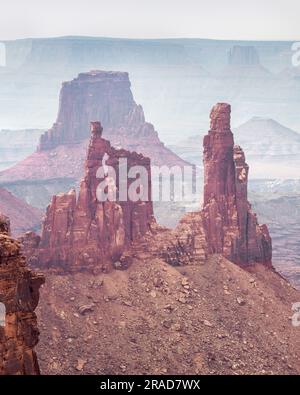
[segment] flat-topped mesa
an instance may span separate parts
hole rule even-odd
[[[128,73],[124,72],[113,72],[93,70],[87,73],[80,73],[77,78],[62,84],[62,88],[60,93],[59,108],[57,119],[52,128],[42,135],[38,149],[39,151],[48,150],[62,144],[70,144],[79,142],[89,138],[88,127],[90,120],[100,118],[105,129],[114,128],[118,128],[124,124],[126,116],[136,107],[130,87],[130,83]]]
[[[44,282],[44,277],[29,270],[26,266],[26,261],[20,252],[20,243],[10,237],[10,229],[8,220],[0,212],[0,375],[35,375],[39,374],[39,367],[34,348],[37,344],[39,334],[35,312],[39,299],[39,288]]]
[[[104,129],[104,137],[109,139],[112,145],[140,153],[150,158],[154,164],[171,166],[176,165],[184,166],[188,164],[167,148],[160,140],[157,132],[152,124],[146,121],[142,106],[137,104],[133,97],[128,72],[115,72],[94,70],[89,72],[79,74],[77,78],[63,83],[60,94],[58,115],[53,127],[47,131],[41,136],[35,157],[42,158],[48,155],[57,155],[55,150],[67,145],[70,151],[81,146],[85,148],[89,137],[89,124],[91,120],[100,120]],[[76,166],[68,166],[72,169]]]
[[[234,262],[243,265],[259,262],[267,264],[271,264],[272,251],[271,240],[266,226],[260,226],[257,221],[256,215],[251,211],[251,207],[247,199],[247,185],[249,168],[245,161],[244,151],[238,146],[234,146],[233,134],[230,129],[230,105],[223,103],[215,105],[211,113],[211,128],[208,134],[204,138],[204,170],[205,176],[203,213],[204,225],[207,237],[208,249],[210,253],[222,253],[225,257]]]
[[[28,254],[31,262],[35,266],[43,268],[50,268],[58,272],[71,272],[89,270],[94,272],[111,270],[113,263],[119,261],[125,249],[133,242],[149,232],[154,221],[153,208],[151,198],[151,178],[150,159],[134,152],[130,152],[123,149],[119,150],[112,147],[109,142],[102,137],[102,127],[100,122],[91,122],[91,136],[85,164],[85,178],[81,181],[79,195],[77,201],[75,190],[55,196],[48,207],[42,230],[42,234],[37,253],[33,256],[32,251]],[[137,185],[137,179],[129,178],[127,172],[123,174],[127,161],[127,171],[137,165],[146,172],[146,180]],[[129,190],[134,187],[140,198],[130,201]],[[103,201],[99,192],[111,194],[111,198]],[[25,240],[24,245],[33,245]],[[143,196],[139,195],[143,188]]]

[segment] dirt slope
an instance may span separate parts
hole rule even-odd
[[[42,211],[29,205],[23,200],[18,198],[8,191],[0,187],[0,212],[10,218],[11,228],[13,235],[17,236],[29,230],[36,230],[40,227],[42,216]]]
[[[42,373],[47,374],[256,374],[300,374],[300,329],[292,326],[292,303],[300,301],[300,294],[276,274],[262,266],[253,267],[251,274],[219,256],[213,256],[205,264],[175,268],[142,252],[136,254],[133,263],[128,270],[95,276],[83,273],[60,276],[48,274],[41,295],[38,314],[41,337],[37,350]]]

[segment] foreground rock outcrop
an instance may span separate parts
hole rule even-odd
[[[259,225],[256,215],[252,210],[247,198],[247,188],[249,168],[245,161],[245,156],[240,146],[234,146],[234,139],[230,127],[231,106],[225,103],[219,103],[212,109],[210,117],[211,121],[210,129],[203,142],[204,150],[204,170],[205,174],[204,187],[204,201],[202,211],[187,214],[180,222],[175,231],[168,236],[168,242],[162,242],[162,247],[159,253],[166,261],[173,265],[180,265],[195,262],[204,261],[209,255],[217,253],[221,254],[230,261],[242,266],[261,263],[271,267],[272,253],[272,244],[267,225]]]
[[[0,213],[0,301],[2,308],[2,312],[5,316],[4,325],[0,327],[0,375],[34,375],[39,374],[39,366],[34,348],[38,342],[39,331],[38,331],[36,314],[34,312],[38,304],[39,298],[39,288],[44,282],[44,276],[36,274],[27,268],[25,259],[20,252],[20,243],[10,237],[10,228],[8,219]],[[3,305],[5,308],[3,312]]]
[[[82,270],[105,271],[113,264],[122,265],[119,261],[124,250],[130,243],[138,239],[151,230],[151,226],[154,222],[151,194],[151,182],[150,159],[139,154],[113,148],[108,141],[102,138],[102,128],[99,122],[91,122],[91,129],[92,134],[88,150],[85,166],[85,176],[81,183],[79,195],[77,201],[75,190],[55,196],[48,207],[42,230],[41,238],[32,233],[28,233],[22,240],[26,254],[33,266],[67,272]],[[131,179],[118,176],[123,167],[121,160],[126,160],[128,170],[139,165],[147,172],[146,185],[141,182],[136,185],[137,190],[144,188],[143,195],[138,201],[133,201],[128,198],[129,191],[136,179]],[[105,181],[108,193],[115,193],[115,198],[104,201],[99,200],[99,187]],[[121,189],[125,180],[128,184],[125,188],[125,196],[121,197]],[[110,173],[112,169],[116,172],[115,180]]]

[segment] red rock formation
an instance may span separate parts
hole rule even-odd
[[[243,78],[241,81],[247,81],[251,80],[264,79],[264,81],[268,80],[273,77],[269,70],[262,66],[260,62],[259,54],[256,48],[252,46],[233,46],[229,52],[228,59],[228,64],[226,68],[222,71],[221,78],[228,78],[232,80],[235,80]],[[242,89],[240,84],[239,86],[241,90]],[[255,86],[255,83],[252,85]]]
[[[242,266],[253,264],[258,262],[267,265],[271,265],[272,255],[272,245],[270,236],[266,225],[259,225],[256,216],[252,211],[247,196],[248,166],[245,161],[245,156],[240,146],[234,146],[234,141],[230,126],[230,118],[231,108],[228,104],[220,103],[213,108],[211,114],[211,124],[209,132],[204,138],[204,170],[205,174],[204,197],[203,211],[186,214],[173,233],[164,237],[160,244],[159,255],[172,265],[178,265],[203,262],[210,255],[216,253],[222,254],[229,260]]]
[[[108,270],[111,264],[119,260],[125,247],[148,232],[154,219],[151,198],[151,183],[150,160],[137,153],[131,153],[125,150],[115,150],[108,141],[102,138],[102,128],[99,122],[91,122],[92,134],[88,150],[85,166],[85,176],[81,183],[77,202],[75,190],[55,196],[48,207],[37,254],[32,257],[32,247],[38,240],[34,235],[28,234],[23,241],[32,264],[45,268],[51,268],[58,271],[63,270],[67,271],[90,270],[96,271]],[[144,191],[148,201],[139,200],[135,202],[127,199],[128,191],[134,180],[126,177],[129,186],[125,190],[126,198],[120,196],[121,183],[124,179],[119,182],[119,166],[121,158],[127,160],[128,170],[134,166],[143,166],[147,173],[147,184]],[[111,191],[116,190],[116,201],[99,201],[98,188],[104,179],[112,186]],[[116,171],[115,185],[110,173],[105,173],[107,166]],[[99,168],[103,169],[103,175],[97,173]]]
[[[234,145],[233,135],[230,129],[230,118],[231,108],[229,104],[220,103],[213,108],[211,114],[211,125],[209,133],[204,138],[204,165],[205,177],[203,219],[207,237],[209,253],[221,253],[230,260],[241,265],[259,262],[270,264],[272,255],[271,240],[266,225],[260,226],[257,221],[256,215],[252,212],[251,207],[247,199],[247,188],[249,168],[245,161],[245,156],[241,148]]]
[[[39,368],[34,348],[38,342],[38,332],[36,316],[34,311],[37,306],[39,298],[39,288],[44,281],[44,277],[34,273],[27,268],[25,259],[20,253],[20,243],[10,237],[9,223],[5,217],[0,214],[0,301],[5,307],[5,321],[4,326],[0,326],[0,375],[21,375],[19,374],[34,375],[39,374]]]
[[[62,144],[79,142],[89,138],[88,127],[91,119],[101,119],[102,124],[105,129],[121,127],[124,123],[126,117],[136,107],[130,88],[130,83],[127,72],[118,72],[91,71],[90,73],[80,73],[78,77],[71,81],[63,83],[60,95],[60,99],[59,110],[57,120],[51,129],[41,136],[39,150],[45,150],[50,149]]]
[[[60,96],[60,102],[57,120],[53,127],[41,137],[39,150],[10,168],[0,172],[0,186],[16,193],[35,206],[44,209],[53,195],[61,191],[67,192],[71,187],[77,187],[83,175],[84,162],[89,141],[89,121],[93,119],[104,119],[104,134],[114,147],[136,152],[149,157],[153,165],[182,166],[188,164],[161,143],[153,125],[145,121],[142,107],[134,102],[130,88],[130,82],[127,73],[96,71],[81,74],[74,80],[63,84]]]
[[[138,152],[150,157],[153,162],[159,165],[163,164],[172,165],[184,165],[184,161],[164,146],[152,124],[146,122],[142,106],[136,104],[131,91],[128,73],[122,72],[92,71],[88,73],[81,73],[74,80],[64,83],[61,90],[59,110],[57,120],[53,127],[41,136],[38,151],[50,150],[60,145],[79,143],[89,138],[88,126],[91,119],[101,119],[104,130],[104,134],[114,146]]]

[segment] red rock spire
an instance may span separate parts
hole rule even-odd
[[[272,251],[271,240],[267,227],[258,225],[256,215],[252,211],[247,199],[248,166],[245,161],[245,156],[242,149],[238,146],[234,146],[233,134],[230,129],[230,120],[231,108],[229,104],[219,103],[214,106],[211,112],[211,124],[209,132],[204,138],[204,170],[205,176],[203,218],[209,253],[222,253],[230,260],[241,265],[259,262],[271,264]]]
[[[233,156],[233,150],[234,144],[233,135],[230,129],[230,118],[231,108],[229,104],[221,103],[214,106],[211,112],[210,117],[211,121],[209,133],[204,138],[203,147],[204,145],[204,166],[205,170],[204,181],[204,206],[212,199],[222,200],[226,196],[235,196],[235,174]]]
[[[99,135],[101,138],[103,130],[103,129],[100,122],[98,121],[93,121],[91,122],[90,123],[91,133],[92,135],[95,134]]]

